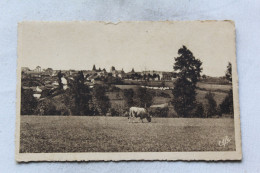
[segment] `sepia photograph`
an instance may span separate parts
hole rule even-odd
[[[21,22],[18,26],[18,45],[16,123],[16,158],[17,162],[38,161],[92,161],[153,160],[242,160],[241,143],[237,69],[236,65],[235,24],[231,21],[194,21],[120,22],[116,23],[98,22],[85,22]]]

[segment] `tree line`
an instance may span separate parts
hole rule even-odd
[[[61,79],[63,76],[60,71],[57,75],[59,86],[55,90],[49,91],[43,91],[42,94],[46,99],[38,100],[33,97],[33,91],[21,88],[21,114],[24,115],[99,115],[105,115],[109,113],[112,116],[122,116],[124,112],[132,106],[135,106],[148,108],[152,105],[154,96],[155,95],[154,91],[149,89],[140,87],[136,90],[130,89],[124,89],[120,92],[123,92],[124,107],[117,110],[111,106],[111,102],[106,93],[110,90],[121,90],[108,82],[103,84],[95,85],[92,89],[87,85],[85,83],[87,77],[83,75],[83,71],[79,71],[76,77],[72,80],[68,80],[68,89],[63,90],[63,85]],[[206,93],[205,98],[207,104],[203,104],[201,101],[196,99],[197,93],[197,84],[201,78],[202,67],[202,63],[199,59],[195,58],[192,52],[185,46],[184,46],[178,50],[179,56],[175,58],[175,62],[173,68],[177,77],[174,83],[174,89],[172,89],[172,97],[162,92],[159,96],[170,98],[175,111],[179,117],[199,117],[208,118],[216,115],[229,114],[233,115],[233,92],[231,88],[221,104],[217,105],[214,93],[210,91]],[[167,106],[163,108],[158,108],[152,113],[156,116],[167,117],[169,109]],[[226,75],[226,79],[232,83],[232,66],[230,62],[227,67]],[[60,104],[57,109],[54,97],[58,97]]]
[[[128,110],[132,106],[146,107],[150,107],[152,103],[152,92],[145,88],[139,88],[135,94],[134,89],[126,89],[122,90],[125,106],[122,110],[117,110],[111,107],[111,102],[109,98],[106,93],[111,92],[117,92],[121,90],[113,85],[107,84],[96,84],[92,89],[87,85],[85,84],[86,78],[80,70],[73,80],[69,80],[68,85],[68,89],[63,90],[63,85],[61,81],[62,75],[60,71],[57,76],[59,85],[57,89],[49,91],[45,90],[42,93],[43,99],[38,100],[33,97],[33,91],[29,90],[21,89],[21,115],[86,115],[90,116],[97,115],[107,115],[108,113],[112,116],[120,116],[123,112]],[[57,106],[57,102],[60,104]]]
[[[200,79],[202,70],[202,62],[194,57],[192,52],[184,46],[178,50],[179,56],[175,58],[175,63],[173,67],[175,71],[178,71],[177,75],[177,79],[174,83],[174,88],[172,91],[173,96],[172,103],[179,117],[211,117],[215,115],[222,116],[222,114],[229,114],[233,115],[233,94],[232,87],[229,91],[228,94],[220,105],[218,106],[214,98],[214,93],[209,91],[205,96],[207,102],[206,107],[200,102],[195,99],[197,94],[196,89],[197,87],[197,83]],[[228,63],[226,74],[226,79],[232,83],[232,67],[231,63]]]

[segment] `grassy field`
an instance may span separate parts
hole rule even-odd
[[[159,152],[182,151],[235,151],[234,130],[234,123],[233,119],[205,119],[161,118],[153,118],[151,123],[141,123],[137,118],[135,123],[128,123],[127,117],[104,117],[50,116],[21,116],[20,152],[24,153],[69,152]],[[219,146],[218,142],[227,136],[228,136],[232,141],[224,147]]]
[[[198,88],[203,89],[209,91],[221,92],[225,92],[227,93],[232,87],[232,85],[227,85],[229,84],[224,85],[216,84],[211,84],[199,82],[198,81],[197,86]]]

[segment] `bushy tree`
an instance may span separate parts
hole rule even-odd
[[[232,114],[232,115],[234,114],[233,107],[233,89],[231,88],[228,93],[228,94],[223,101],[219,106],[222,113],[228,114]],[[226,74],[225,76],[228,81],[231,82],[232,82],[232,64],[229,62],[227,67]]]
[[[46,99],[44,100],[39,102],[39,103],[36,109],[35,113],[38,115],[59,115],[62,113],[58,110],[57,109],[54,103],[54,100],[50,99]]]
[[[137,93],[137,104],[138,106],[147,108],[151,106],[153,101],[154,92],[153,91],[146,88],[140,88],[142,87],[138,88]]]
[[[134,94],[134,90],[132,89],[126,89],[124,90],[123,91],[124,99],[126,102],[126,104],[128,108],[132,106],[133,106],[134,102],[133,100]]]
[[[164,107],[162,108],[159,107],[155,108],[155,110],[150,112],[151,115],[155,117],[165,117],[163,118],[168,117],[169,108],[168,107]]]
[[[110,110],[111,116],[119,116],[119,112],[114,108],[111,108]]]
[[[195,116],[196,117],[203,118],[204,116],[204,107],[202,103],[198,103],[196,107]]]
[[[162,87],[165,87],[166,86],[165,81],[162,81],[161,84]]]
[[[92,99],[94,107],[95,112],[101,115],[105,115],[107,113],[111,106],[110,104],[110,100],[109,99],[107,95],[106,97],[106,90],[104,86],[100,85],[96,85],[94,88],[93,93],[93,97]]]
[[[21,115],[33,115],[35,112],[35,110],[37,106],[37,102],[36,98],[33,97],[33,91],[31,90],[26,90],[22,88],[21,91]]]
[[[179,57],[176,57],[175,60],[174,69],[176,72],[177,79],[174,83],[174,88],[172,91],[174,97],[172,102],[174,106],[175,110],[180,117],[187,117],[191,116],[191,112],[196,106],[196,85],[200,77],[200,72],[201,74],[202,69],[201,67],[202,63],[200,60],[195,58],[190,50],[184,46],[178,50]]]
[[[47,89],[43,90],[41,94],[41,98],[43,98],[51,96],[52,94],[50,89]]]
[[[72,80],[70,84],[70,88],[67,94],[68,94],[69,98],[67,100],[68,103],[67,103],[73,115],[89,115],[92,113],[90,107],[89,108],[89,103],[91,99],[91,95],[90,92],[89,87],[84,84],[85,79],[82,71],[80,71],[73,81]]]
[[[233,90],[231,90],[233,89],[229,90],[228,95],[224,98],[223,102],[219,105],[220,109],[223,114],[229,114],[233,115],[234,114],[233,107]]]
[[[211,117],[217,114],[217,106],[216,102],[214,98],[214,94],[210,92],[209,92],[205,95],[205,99],[207,99],[207,105],[206,109],[207,107],[206,112],[206,117]]]

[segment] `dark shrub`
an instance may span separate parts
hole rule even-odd
[[[135,97],[137,97],[136,101],[138,106],[140,107],[144,107],[147,108],[151,106],[153,101],[154,93],[155,92],[146,88],[140,88],[142,87],[138,88],[137,92],[137,96]]]
[[[39,115],[60,115],[61,113],[61,112],[57,110],[53,102],[55,101],[51,99],[46,99],[42,101],[38,104],[38,105],[36,109],[36,114]]]
[[[112,108],[110,110],[111,116],[119,116],[119,113],[116,109]]]
[[[207,99],[207,103],[208,101],[206,108],[206,117],[211,117],[217,114],[217,106],[216,102],[214,98],[214,94],[210,92],[209,92],[205,95],[205,99]]]
[[[93,96],[92,100],[94,108],[100,115],[105,115],[107,113],[111,106],[110,101],[107,95],[106,94],[106,90],[104,86],[100,85],[96,85],[94,88],[93,92]]]
[[[149,113],[150,113],[151,116],[158,117],[168,117],[169,108],[168,107],[158,108],[160,107],[153,109],[151,109]]]
[[[167,93],[164,92],[160,92],[160,94],[158,96],[166,98],[171,98],[171,96]]]
[[[35,110],[37,106],[37,101],[33,96],[33,91],[29,89],[26,89],[26,90],[22,88],[21,91],[21,115],[33,115],[35,112]]]
[[[233,115],[234,114],[233,107],[233,93],[232,89],[231,89],[228,94],[220,105],[221,106],[219,106],[222,113],[225,114],[229,114]]]
[[[114,85],[112,85],[109,87],[109,91],[112,92],[120,92],[118,91],[122,90]]]
[[[198,103],[196,107],[195,114],[194,112],[194,117],[196,117],[203,118],[204,116],[204,107],[202,103]]]
[[[126,103],[126,105],[128,108],[132,106],[133,106],[134,103],[133,98],[134,94],[134,90],[132,89],[124,89],[123,91],[124,99]]]
[[[51,94],[50,89],[46,89],[44,90],[43,90],[41,94],[41,98],[44,98],[52,95],[52,92]]]

